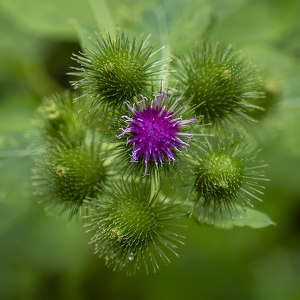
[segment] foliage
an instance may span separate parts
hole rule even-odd
[[[113,298],[132,299],[177,299],[199,297],[199,292],[204,299],[227,299],[232,298],[285,300],[296,299],[299,294],[299,273],[297,266],[299,247],[299,183],[298,176],[299,154],[299,83],[299,24],[298,19],[299,1],[213,1],[153,1],[147,2],[138,0],[84,1],[80,3],[65,1],[40,2],[16,0],[1,3],[0,29],[2,40],[0,51],[1,68],[0,73],[1,88],[0,99],[0,165],[1,247],[0,294],[3,299],[38,299],[46,297],[61,299]],[[33,197],[30,170],[34,167],[29,156],[36,155],[32,148],[25,150],[30,140],[23,137],[24,133],[30,129],[30,122],[41,97],[70,88],[67,82],[75,78],[65,76],[67,65],[77,66],[70,58],[72,52],[78,53],[79,46],[72,26],[66,21],[73,17],[73,24],[80,24],[81,36],[87,40],[79,43],[92,50],[93,29],[108,30],[113,38],[116,23],[133,38],[134,31],[138,37],[144,31],[152,34],[152,41],[158,40],[157,49],[164,45],[166,50],[160,53],[166,59],[170,54],[187,56],[186,51],[201,46],[203,37],[209,40],[214,47],[219,40],[227,45],[233,43],[236,49],[244,49],[243,56],[259,66],[266,97],[248,101],[267,110],[249,110],[246,114],[260,122],[256,124],[246,124],[242,130],[251,148],[264,149],[258,153],[257,162],[264,160],[270,165],[265,170],[270,181],[263,184],[266,188],[263,203],[252,201],[256,208],[267,212],[278,225],[261,230],[251,230],[247,228],[236,228],[240,225],[256,228],[265,222],[272,223],[263,213],[246,206],[246,213],[237,205],[237,211],[231,211],[234,220],[225,211],[222,222],[218,211],[213,226],[214,210],[198,223],[201,208],[195,209],[191,218],[181,218],[175,222],[189,226],[181,232],[187,237],[185,246],[178,249],[180,257],[166,268],[160,264],[161,271],[154,276],[147,276],[142,272],[130,279],[105,268],[105,260],[94,258],[91,252],[93,247],[86,247],[88,236],[82,232],[80,222],[68,222],[67,213],[56,219],[44,218],[42,210],[46,205],[35,206],[38,197]],[[182,150],[181,161],[171,164],[168,172],[161,174],[162,193],[183,202],[187,199],[189,186],[193,181],[192,171],[188,172],[191,162],[185,155],[191,153],[194,141],[205,142],[201,127],[196,127],[188,152]],[[115,140],[111,125],[101,126],[102,113],[98,111],[88,131],[105,132],[104,142]],[[189,213],[195,202],[183,203],[179,206]],[[210,227],[237,227],[230,230],[216,230],[205,227],[206,223]],[[78,115],[86,118],[89,108]],[[130,113],[124,105],[122,115]],[[174,89],[174,82],[169,81],[169,86]],[[123,173],[116,165],[117,174]],[[109,149],[114,146],[107,144],[104,148]],[[215,131],[208,128],[208,135]],[[118,129],[128,126],[123,123]],[[141,175],[145,166],[141,164]],[[87,33],[87,27],[94,28]],[[70,228],[64,228],[66,221]]]

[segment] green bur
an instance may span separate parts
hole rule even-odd
[[[198,115],[203,115],[203,119],[204,123],[208,123],[219,124],[229,120],[234,122],[237,117],[242,117],[254,121],[256,121],[246,114],[256,109],[263,109],[258,106],[253,104],[248,101],[250,99],[257,99],[264,96],[264,93],[260,91],[262,83],[255,65],[240,53],[234,53],[234,49],[231,45],[227,47],[218,43],[213,49],[210,44],[204,43],[186,56],[182,55],[178,57],[174,56],[171,65],[173,72],[173,76],[179,83],[184,93],[186,99],[193,98],[192,103],[196,106],[195,111]]]
[[[39,137],[45,142],[49,142],[54,144],[61,143],[70,147],[80,144],[84,138],[84,133],[86,129],[86,122],[83,115],[78,113],[80,106],[73,100],[79,95],[66,91],[64,93],[56,94],[52,96],[45,98],[37,111],[37,117],[33,122],[39,133]]]
[[[213,153],[211,154],[206,154],[201,162],[199,167],[198,176],[196,180],[196,190],[208,201],[216,199],[220,200],[220,201],[235,197],[242,180],[241,175],[239,171],[238,163],[224,153]]]
[[[177,256],[175,250],[177,247],[173,242],[182,243],[177,237],[182,237],[170,231],[169,228],[180,225],[170,223],[170,221],[177,219],[182,215],[177,210],[179,204],[165,203],[162,201],[156,201],[157,194],[150,198],[150,189],[145,185],[138,190],[133,184],[125,183],[122,188],[117,185],[114,186],[113,191],[104,192],[104,196],[99,197],[99,200],[94,199],[91,204],[95,206],[94,215],[90,216],[90,231],[95,232],[91,242],[95,244],[95,251],[100,257],[104,256],[106,261],[107,266],[112,266],[114,270],[126,268],[129,275],[135,274],[136,270],[140,269],[142,263],[145,267],[148,274],[148,263],[152,264],[154,273],[159,267],[156,259],[157,253],[165,264],[171,261],[163,251],[173,252]]]
[[[253,206],[250,200],[255,199],[262,202],[260,195],[265,194],[261,191],[266,188],[258,183],[268,180],[260,169],[266,166],[256,160],[258,152],[253,152],[250,146],[242,142],[237,141],[232,138],[221,138],[220,136],[215,140],[212,139],[212,144],[207,138],[206,144],[196,152],[191,152],[193,159],[192,163],[193,169],[193,174],[192,183],[189,189],[189,198],[194,200],[194,210],[201,211],[197,213],[199,221],[214,213],[213,223],[217,215],[223,218],[223,213],[229,214],[233,218],[232,212],[239,213],[238,207],[243,210],[246,210],[245,205]]]
[[[130,101],[141,94],[145,96],[151,95],[151,88],[156,80],[160,80],[156,76],[161,73],[160,67],[167,62],[165,60],[151,58],[161,49],[154,51],[154,44],[148,47],[148,41],[151,35],[137,43],[135,36],[133,40],[123,32],[119,32],[114,41],[108,33],[105,39],[96,31],[93,41],[95,50],[85,48],[83,53],[79,55],[74,54],[74,58],[81,66],[81,68],[74,68],[76,72],[69,73],[82,78],[77,81],[72,82],[75,88],[82,88],[86,96],[90,99],[90,103],[95,102],[94,106],[107,106],[113,109],[121,107],[125,101]]]
[[[33,171],[34,175],[36,190],[35,194],[42,195],[42,201],[48,202],[47,211],[52,214],[58,211],[62,212],[69,209],[71,219],[75,215],[76,215],[82,205],[83,201],[86,197],[94,197],[104,183],[107,181],[108,171],[104,164],[103,150],[104,149],[101,136],[97,134],[89,132],[83,114],[77,113],[81,106],[73,102],[76,95],[67,91],[44,99],[38,110],[37,118],[34,122],[36,126],[39,137],[40,145],[33,145],[32,148],[37,148],[36,166]]]
[[[102,185],[106,182],[107,176],[107,169],[103,164],[103,162],[97,150],[92,145],[88,147],[73,149],[52,149],[41,155],[36,164],[34,175],[36,190],[36,194],[43,196],[43,201],[47,201],[50,205],[46,208],[51,214],[59,210],[62,212],[66,210],[70,210],[70,217],[74,216],[82,205],[83,201],[86,197],[94,197],[99,191]]]

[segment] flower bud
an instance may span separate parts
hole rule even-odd
[[[249,60],[240,53],[235,53],[234,49],[231,45],[227,47],[218,43],[213,49],[210,44],[204,43],[200,47],[195,49],[187,56],[182,55],[173,59],[172,65],[174,77],[178,80],[181,85],[187,99],[194,97],[192,102],[195,106],[195,110],[198,115],[203,115],[203,119],[204,123],[220,124],[227,120],[233,121],[236,117],[243,117],[249,120],[256,121],[246,114],[254,109],[260,109],[262,108],[248,102],[249,99],[256,99],[265,95],[260,91],[261,85],[261,81],[256,68]]]
[[[148,95],[149,89],[157,79],[155,78],[156,74],[160,73],[158,68],[166,62],[162,60],[153,60],[152,58],[160,49],[154,52],[154,45],[148,47],[148,42],[150,35],[144,40],[137,42],[135,37],[132,39],[123,32],[119,32],[114,41],[108,33],[105,39],[99,33],[95,32],[95,40],[94,42],[96,50],[85,49],[85,53],[78,55],[74,53],[74,58],[81,66],[81,68],[73,68],[78,71],[69,74],[81,77],[81,79],[72,83],[77,88],[82,88],[85,94],[94,102],[94,106],[101,106],[106,105],[112,109],[122,106],[124,101],[132,101],[133,98],[141,94]]]
[[[262,201],[258,194],[264,195],[261,190],[265,188],[257,183],[260,181],[268,181],[259,169],[266,166],[260,162],[256,162],[257,153],[252,152],[249,145],[240,145],[240,143],[230,138],[228,140],[220,138],[214,145],[207,140],[207,146],[202,148],[201,154],[193,154],[194,162],[194,171],[193,182],[190,187],[190,198],[195,200],[195,204],[194,209],[201,209],[199,220],[205,217],[209,210],[213,209],[216,217],[218,211],[222,215],[222,211],[231,214],[231,210],[237,211],[235,204],[239,204],[244,209],[245,203],[253,207],[250,202],[251,198]]]
[[[57,143],[62,143],[70,146],[80,144],[84,138],[84,133],[86,129],[86,123],[82,114],[78,114],[79,106],[74,101],[74,99],[77,95],[65,90],[65,93],[58,94],[45,98],[37,111],[37,118],[33,122],[39,132],[39,136],[44,142]]]
[[[101,190],[102,185],[107,183],[108,170],[104,163],[100,153],[100,147],[93,142],[89,144],[86,143],[80,147],[70,148],[54,147],[47,150],[37,158],[36,167],[33,171],[34,175],[36,190],[35,194],[42,196],[42,202],[46,201],[49,205],[46,209],[51,215],[58,211],[62,212],[69,210],[71,218],[76,215],[83,202],[86,197],[95,197],[97,193]]]
[[[152,265],[154,273],[159,268],[155,254],[158,254],[164,263],[171,262],[164,252],[165,250],[173,252],[177,256],[175,250],[177,247],[173,242],[184,244],[177,237],[182,237],[170,231],[170,227],[179,225],[170,224],[170,221],[177,219],[180,215],[177,210],[178,204],[170,204],[157,200],[157,193],[152,197],[150,197],[150,185],[145,185],[136,187],[134,183],[125,183],[121,186],[115,185],[111,191],[106,191],[98,200],[94,199],[91,203],[96,207],[94,215],[90,216],[91,222],[86,226],[91,226],[90,231],[95,232],[91,242],[95,244],[95,251],[100,257],[104,256],[107,266],[112,266],[114,270],[126,267],[129,275],[135,274],[136,270],[140,269],[141,263],[145,266],[147,274],[149,260]]]

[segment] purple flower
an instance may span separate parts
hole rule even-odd
[[[126,146],[129,144],[133,149],[130,162],[137,162],[139,158],[144,155],[145,165],[145,172],[144,176],[147,175],[147,171],[150,159],[151,161],[152,158],[158,170],[158,160],[163,165],[163,159],[164,155],[168,160],[170,165],[171,160],[176,163],[172,150],[175,150],[181,152],[178,148],[186,148],[190,145],[188,143],[194,135],[181,132],[182,126],[195,121],[197,119],[182,120],[182,116],[174,118],[185,106],[180,107],[178,110],[174,111],[177,104],[180,99],[175,100],[169,109],[167,109],[167,92],[162,91],[162,93],[153,96],[155,97],[147,107],[145,99],[142,95],[142,101],[138,103],[140,107],[139,112],[135,107],[131,107],[128,102],[124,102],[132,113],[132,117],[126,116],[121,117],[125,118],[128,125],[125,129],[120,128],[123,132],[115,137],[120,138],[126,134],[128,136]],[[183,137],[187,138],[187,142],[185,142],[179,137]]]

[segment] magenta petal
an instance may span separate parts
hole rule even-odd
[[[186,148],[192,136],[191,134],[185,134],[181,132],[181,126],[195,121],[195,119],[186,120],[182,120],[182,118],[172,118],[185,107],[180,107],[175,113],[173,110],[177,105],[178,99],[174,102],[168,110],[166,109],[167,101],[167,93],[163,90],[161,94],[154,95],[154,100],[151,101],[150,104],[146,105],[146,98],[142,96],[144,98],[140,103],[140,111],[126,103],[133,116],[130,117],[124,116],[128,125],[124,130],[121,127],[122,133],[116,137],[121,138],[125,133],[129,135],[126,146],[132,147],[131,162],[137,162],[140,156],[144,156],[145,166],[145,172],[144,176],[150,174],[147,174],[149,163],[152,159],[158,170],[158,159],[162,166],[163,164],[163,156],[168,159],[169,163],[172,159],[174,165],[176,161],[171,150],[180,152],[176,147]],[[181,136],[187,138],[187,142],[182,141],[178,136]]]

